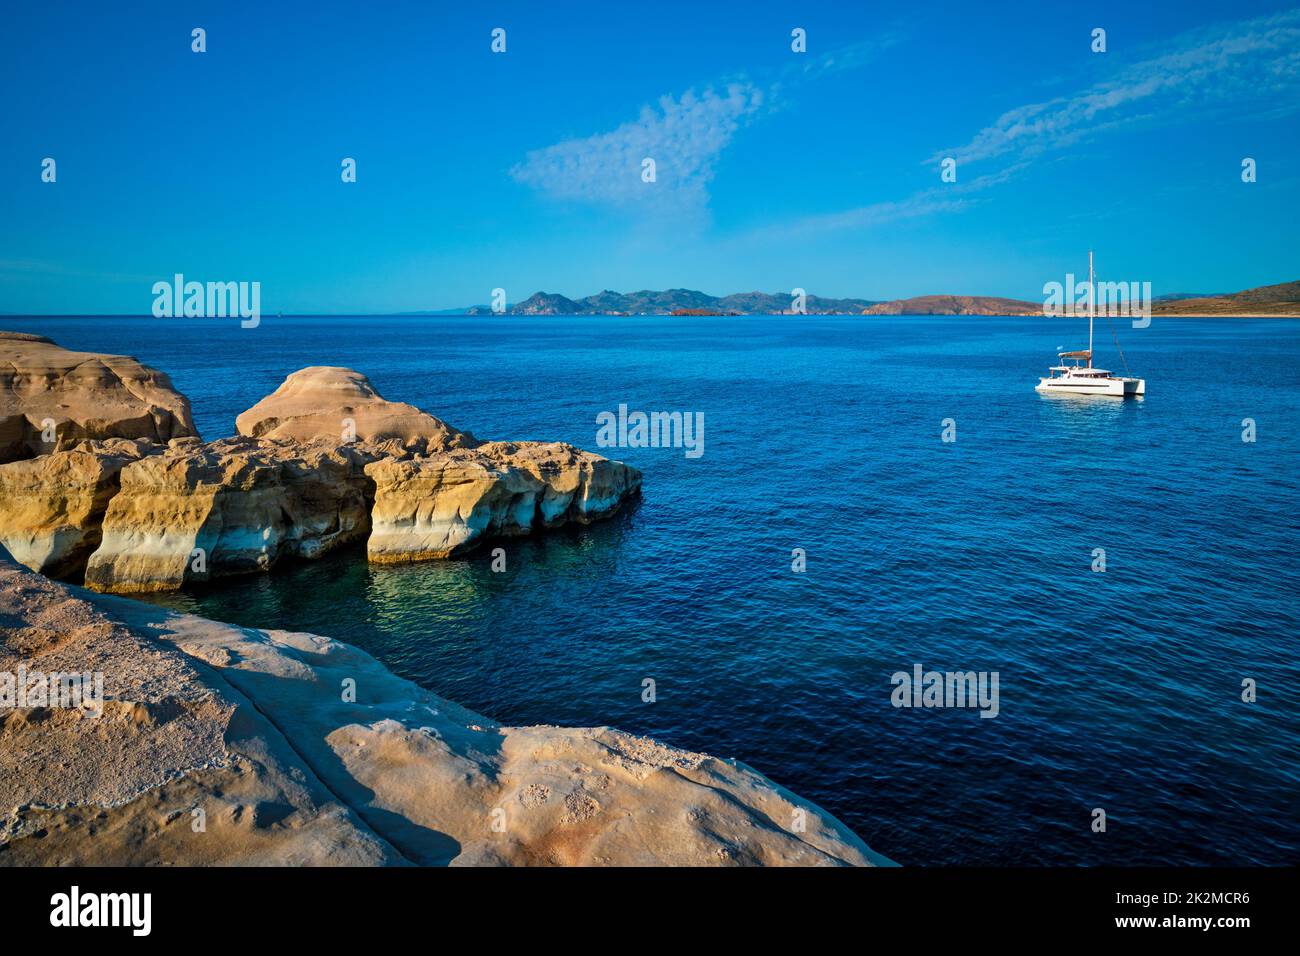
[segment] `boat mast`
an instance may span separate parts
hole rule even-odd
[[[1092,360],[1093,348],[1093,326],[1095,311],[1095,284],[1093,262],[1093,251],[1089,250],[1089,334],[1088,367],[1091,368],[1093,364]]]

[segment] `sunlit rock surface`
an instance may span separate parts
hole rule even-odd
[[[90,556],[100,543],[102,521],[109,502],[119,491],[119,472],[127,465],[162,448],[146,440],[111,439],[103,441],[85,440],[66,450],[0,465],[0,544],[21,564],[52,577],[80,578]]]
[[[369,499],[363,467],[371,459],[358,449],[330,444],[233,438],[211,443],[177,442],[164,453],[129,465],[120,474],[120,491],[111,499],[104,517],[101,544],[88,563],[85,580],[88,587],[107,592],[158,591],[229,575],[266,571],[284,557],[315,558],[340,545],[363,538],[369,529]]]
[[[641,477],[637,469],[557,442],[482,442],[412,405],[385,401],[362,374],[344,367],[311,367],[291,374],[276,391],[237,418],[240,436],[203,444],[192,432],[185,398],[163,390],[165,377],[130,360],[68,352],[42,339],[6,333],[9,350],[29,368],[67,368],[38,389],[33,378],[22,383],[24,415],[64,413],[58,439],[44,447],[31,445],[28,425],[14,431],[19,461],[0,467],[0,540],[21,563],[54,576],[81,579],[94,590],[121,593],[169,590],[226,576],[267,571],[284,558],[311,559],[350,542],[368,539],[367,556],[376,563],[397,563],[449,557],[470,550],[491,536],[510,536],[608,516],[639,492]],[[73,404],[118,408],[120,390],[161,403],[142,417],[81,418],[71,427]],[[111,447],[83,441],[73,450],[77,430],[106,431],[142,432],[134,442]],[[177,416],[160,410],[169,401]]]
[[[528,534],[535,528],[555,527],[570,521],[588,522],[610,514],[639,491],[641,476],[635,468],[559,443],[495,442],[432,456],[405,460],[382,460],[368,466],[365,473],[375,482],[375,500],[367,551],[371,562],[392,563],[447,557],[475,547],[484,536]]]
[[[0,706],[0,865],[691,865],[887,865],[840,821],[741,763],[678,749],[606,728],[504,727],[399,678],[356,647],[309,634],[244,629],[50,581],[0,558],[0,671],[99,671],[104,675],[101,717],[64,708]]]
[[[375,488],[367,557],[376,563],[398,563],[449,557],[470,550],[487,537],[517,535],[574,521],[590,521],[611,514],[639,491],[641,476],[635,468],[559,443],[525,442],[482,442],[411,405],[385,401],[364,375],[348,368],[312,367],[293,373],[274,393],[237,418],[240,432],[249,435],[325,441],[353,441],[375,460],[365,469]]]
[[[139,438],[165,444],[170,439],[197,435],[188,400],[174,389],[168,376],[129,357],[67,350],[44,337],[22,333],[0,331],[0,463],[49,453],[80,439]]]
[[[408,451],[422,453],[475,444],[475,439],[412,405],[388,401],[382,398],[363,374],[347,368],[318,366],[305,368],[293,373],[271,394],[237,417],[236,426],[239,433],[248,437],[286,438],[298,441],[331,440],[341,443],[381,444],[390,441]]]

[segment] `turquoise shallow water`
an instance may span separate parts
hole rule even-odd
[[[1032,390],[1058,347],[1077,347],[1086,330],[1042,319],[770,317],[736,318],[267,318],[253,331],[224,320],[3,319],[3,327],[44,333],[68,347],[129,353],[165,370],[190,398],[205,438],[232,434],[234,418],[300,366],[337,363],[364,371],[387,398],[412,402],[482,437],[557,439],[594,449],[598,412],[629,408],[704,412],[705,455],[692,461],[678,449],[617,449],[646,475],[639,506],[604,524],[508,543],[508,572],[492,574],[488,555],[401,568],[369,568],[355,551],[159,601],[250,626],[304,629],[353,642],[426,687],[506,723],[606,724],[747,762],[838,815],[879,851],[904,864],[1297,863],[1300,859],[1300,579],[1297,575],[1300,323],[1280,320],[1156,320],[1148,330],[1119,329],[1133,371],[1149,381],[1145,401],[1046,399]],[[890,675],[918,663],[929,669],[999,672],[1000,715],[981,720],[974,710],[892,708]],[[1103,324],[1097,341],[1103,364],[1122,370]],[[791,549],[807,549],[807,573],[791,573]],[[1258,702],[1239,699],[1245,677],[1259,681]],[[940,442],[942,419],[956,419],[957,442]],[[1107,832],[1089,829],[1094,807],[1107,809]],[[1242,418],[1255,419],[1259,440],[1242,443]],[[1106,573],[1090,570],[1096,547],[1106,549]],[[641,701],[645,677],[657,681],[657,701]]]

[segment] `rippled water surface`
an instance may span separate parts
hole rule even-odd
[[[368,568],[359,550],[159,601],[243,625],[313,631],[356,643],[421,685],[506,723],[606,724],[745,761],[839,816],[877,850],[905,864],[1295,863],[1300,857],[1300,670],[1297,666],[1298,619],[1300,323],[1277,320],[1156,320],[1148,330],[1118,329],[1131,367],[1149,382],[1145,401],[1045,398],[1032,390],[1057,348],[1078,347],[1087,330],[1039,319],[923,318],[469,318],[275,319],[247,331],[226,320],[2,319],[0,325],[48,334],[68,347],[129,353],[172,374],[207,439],[234,433],[233,418],[303,365],[346,365],[364,371],[387,398],[412,402],[481,437],[557,439],[594,449],[597,413],[618,408],[704,412],[705,455],[692,461],[673,448],[618,451],[645,472],[643,501],[607,523],[508,544],[508,572],[492,574],[488,556],[398,568]],[[1000,714],[892,708],[890,674],[920,664],[927,669],[999,672]],[[1103,325],[1097,343],[1106,365],[1123,370]],[[807,573],[791,572],[791,549],[807,549]],[[1240,700],[1245,677],[1259,681],[1258,702]],[[956,419],[957,442],[940,441],[942,419]],[[1095,807],[1108,811],[1107,832],[1089,829]],[[641,702],[645,677],[657,681],[657,702]],[[1256,421],[1258,441],[1242,442],[1242,419]],[[1105,548],[1106,572],[1092,571],[1094,548]]]

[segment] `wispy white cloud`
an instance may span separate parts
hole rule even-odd
[[[1008,110],[964,145],[936,152],[926,161],[932,165],[951,155],[960,164],[1008,155],[1026,158],[1069,146],[1106,131],[1156,118],[1185,122],[1229,106],[1245,115],[1276,117],[1300,109],[1300,9],[1237,23],[1192,31],[1170,41],[1167,52],[1152,55],[1118,72],[1114,77],[1076,93]]]
[[[638,118],[607,132],[572,139],[530,152],[510,170],[511,178],[557,200],[604,204],[680,216],[702,213],[708,203],[708,190],[719,158],[743,125],[777,108],[790,89],[825,75],[864,67],[883,49],[899,41],[896,32],[882,35],[820,54],[795,57],[767,83],[742,77],[676,96],[664,95],[655,105],[643,107]],[[656,182],[642,181],[643,159],[655,161]]]
[[[1186,122],[1201,119],[1216,109],[1231,109],[1234,115],[1271,120],[1300,110],[1300,9],[1234,24],[1188,32],[1167,43],[1167,51],[1146,57],[1108,80],[1076,93],[1008,110],[964,145],[935,152],[923,161],[937,173],[942,159],[953,157],[964,174],[966,164],[984,160],[999,160],[1006,165],[980,176],[924,189],[899,200],[878,202],[836,212],[816,215],[750,232],[745,239],[865,229],[896,221],[963,210],[982,201],[977,195],[1007,182],[1046,153],[1135,124]]]
[[[677,98],[663,96],[655,107],[643,107],[640,117],[604,134],[569,140],[527,154],[526,159],[511,169],[511,177],[554,198],[619,205],[645,204],[657,208],[692,209],[704,206],[717,159],[743,123],[764,108],[764,92],[749,82],[733,82],[721,90],[689,91]],[[656,182],[648,183],[642,180],[643,159],[654,159]]]
[[[812,79],[823,75],[862,68],[873,62],[882,51],[899,43],[903,38],[903,32],[896,30],[887,30],[868,39],[832,49],[820,54],[801,57],[791,61],[785,72],[792,74],[800,74],[805,78]]]
[[[960,182],[927,187],[904,197],[751,229],[737,240],[871,228],[891,222],[963,210],[984,200],[977,195],[1008,181],[1043,154],[1140,123],[1183,123],[1207,118],[1219,109],[1257,119],[1276,119],[1300,110],[1300,9],[1184,33],[1107,80],[1074,93],[1009,109],[962,145],[937,151],[923,161],[937,172],[942,158],[955,157],[962,175],[968,163],[1001,159],[1001,168]],[[609,132],[566,141],[532,152],[510,171],[513,178],[553,198],[669,212],[675,216],[704,211],[717,160],[745,123],[780,108],[786,90],[828,74],[863,67],[901,37],[887,32],[868,41],[790,62],[771,83],[759,84],[744,79],[697,93],[663,97],[655,107],[644,107],[640,117]],[[656,160],[658,181],[653,187],[641,181],[641,162],[646,156]]]
[[[922,189],[901,200],[877,202],[831,213],[813,215],[751,231],[744,236],[745,240],[787,237],[869,228],[896,221],[961,210],[981,201],[976,195],[1009,180],[1027,164],[1021,163],[974,179]]]
[[[970,206],[972,199],[943,195],[937,190],[925,190],[902,200],[879,202],[833,213],[811,216],[777,227],[765,228],[762,232],[778,236],[794,236],[843,230],[868,228],[906,219],[911,219],[942,212],[958,210]]]

